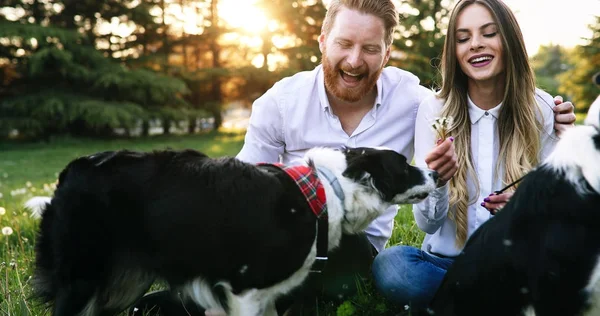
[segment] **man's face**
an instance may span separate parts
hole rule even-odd
[[[345,8],[341,8],[333,22],[333,26],[328,34],[322,33],[319,38],[326,88],[330,95],[347,102],[357,102],[367,95],[374,87],[384,66],[389,59],[390,49],[385,43],[385,30],[383,21],[376,16]]]

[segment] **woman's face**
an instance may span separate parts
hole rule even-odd
[[[456,43],[456,55],[459,65],[470,81],[481,83],[488,81],[495,82],[500,79],[503,79],[504,73],[503,46],[497,23],[494,20],[489,10],[485,6],[475,3],[464,8],[458,15],[457,20],[455,33]]]

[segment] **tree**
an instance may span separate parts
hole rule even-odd
[[[405,0],[399,8],[400,14],[400,24],[399,31],[395,39],[393,44],[397,51],[393,53],[390,64],[401,68],[411,72],[421,79],[421,84],[427,87],[434,87],[441,83],[437,71],[443,47],[446,32],[442,31],[447,29],[447,21],[450,11],[450,4],[442,0]]]
[[[558,92],[569,97],[575,105],[577,111],[585,112],[598,95],[600,91],[596,85],[592,81],[593,75],[600,71],[600,16],[598,16],[595,23],[588,26],[592,31],[592,36],[586,40],[588,44],[577,46],[574,50],[571,60],[574,66],[571,70],[567,71],[559,76],[560,87]]]
[[[537,86],[552,95],[559,95],[558,87],[559,87],[558,75],[574,67],[568,59],[569,51],[559,45],[540,46],[537,54],[531,58],[531,64],[536,76]]]
[[[287,58],[289,63],[287,67],[292,72],[313,69],[320,61],[321,55],[318,44],[318,39],[326,12],[326,8],[321,1],[300,1],[278,0],[263,0],[259,4],[265,11],[268,18],[277,21],[278,27],[272,30],[268,29],[264,31],[263,38],[263,46],[262,50],[266,60],[268,54],[279,52],[284,54]],[[291,45],[278,48],[273,44],[274,36],[288,38]]]
[[[184,109],[188,106],[181,96],[188,92],[185,84],[179,80],[156,74],[147,70],[131,70],[105,57],[88,43],[84,35],[60,28],[44,27],[35,24],[5,21],[0,21],[0,37],[8,38],[18,46],[28,48],[27,52],[16,53],[12,56],[6,54],[11,66],[16,69],[18,76],[3,85],[0,91],[0,129],[3,135],[15,128],[27,137],[47,137],[59,133],[70,133],[74,135],[110,135],[115,127],[133,127],[140,118],[156,116],[175,108]],[[40,45],[20,45],[27,42],[44,43]]]

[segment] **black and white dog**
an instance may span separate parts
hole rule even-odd
[[[590,126],[578,126],[565,133],[552,154],[545,162],[526,176],[510,201],[499,213],[481,226],[469,239],[464,250],[453,263],[426,314],[446,316],[455,315],[465,316],[474,315],[498,316],[529,315],[545,316],[600,315],[600,129]]]
[[[300,285],[308,275],[317,253],[318,217],[327,219],[326,251],[338,246],[342,233],[355,234],[363,231],[370,222],[393,204],[415,203],[425,198],[435,187],[437,173],[410,166],[402,155],[387,149],[361,148],[339,150],[316,148],[307,152],[301,169],[310,172],[294,180],[290,175],[301,171],[278,165],[251,165],[232,158],[213,159],[195,151],[164,151],[145,153],[122,151],[101,153],[73,160],[60,174],[58,186],[51,201],[43,211],[36,247],[35,293],[52,306],[53,315],[112,315],[129,307],[147,291],[155,279],[163,280],[187,298],[214,313],[233,315],[274,315],[274,299]],[[318,199],[308,201],[306,195]]]

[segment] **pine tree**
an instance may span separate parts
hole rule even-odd
[[[596,16],[596,22],[588,26],[592,32],[591,37],[587,39],[587,43],[576,47],[571,57],[574,67],[570,70],[560,75],[559,78],[560,86],[558,91],[572,101],[576,108],[576,111],[586,112],[591,104],[596,98],[600,92],[600,89],[592,82],[592,78],[596,73],[600,72],[600,16]]]
[[[2,57],[10,61],[6,68],[15,69],[17,75],[7,81],[5,77],[0,94],[0,125],[1,135],[6,135],[8,131],[15,129],[25,136],[32,137],[47,137],[59,133],[70,133],[76,135],[108,135],[117,127],[133,128],[139,119],[173,114],[175,108],[186,108],[188,104],[183,100],[182,95],[188,92],[185,82],[146,70],[131,70],[105,57],[93,47],[85,36],[73,31],[54,27],[45,27],[30,23],[4,21],[0,21],[0,37],[9,38],[14,47],[3,46]],[[175,112],[180,113],[177,118],[185,117],[185,112]]]
[[[449,4],[442,0],[405,0],[399,8],[400,14],[400,25],[398,35],[393,44],[398,52],[394,52],[390,60],[390,64],[401,68],[411,72],[421,79],[421,84],[427,87],[434,87],[441,83],[438,71],[439,64],[443,47],[447,25],[446,18],[449,16],[450,10]]]

